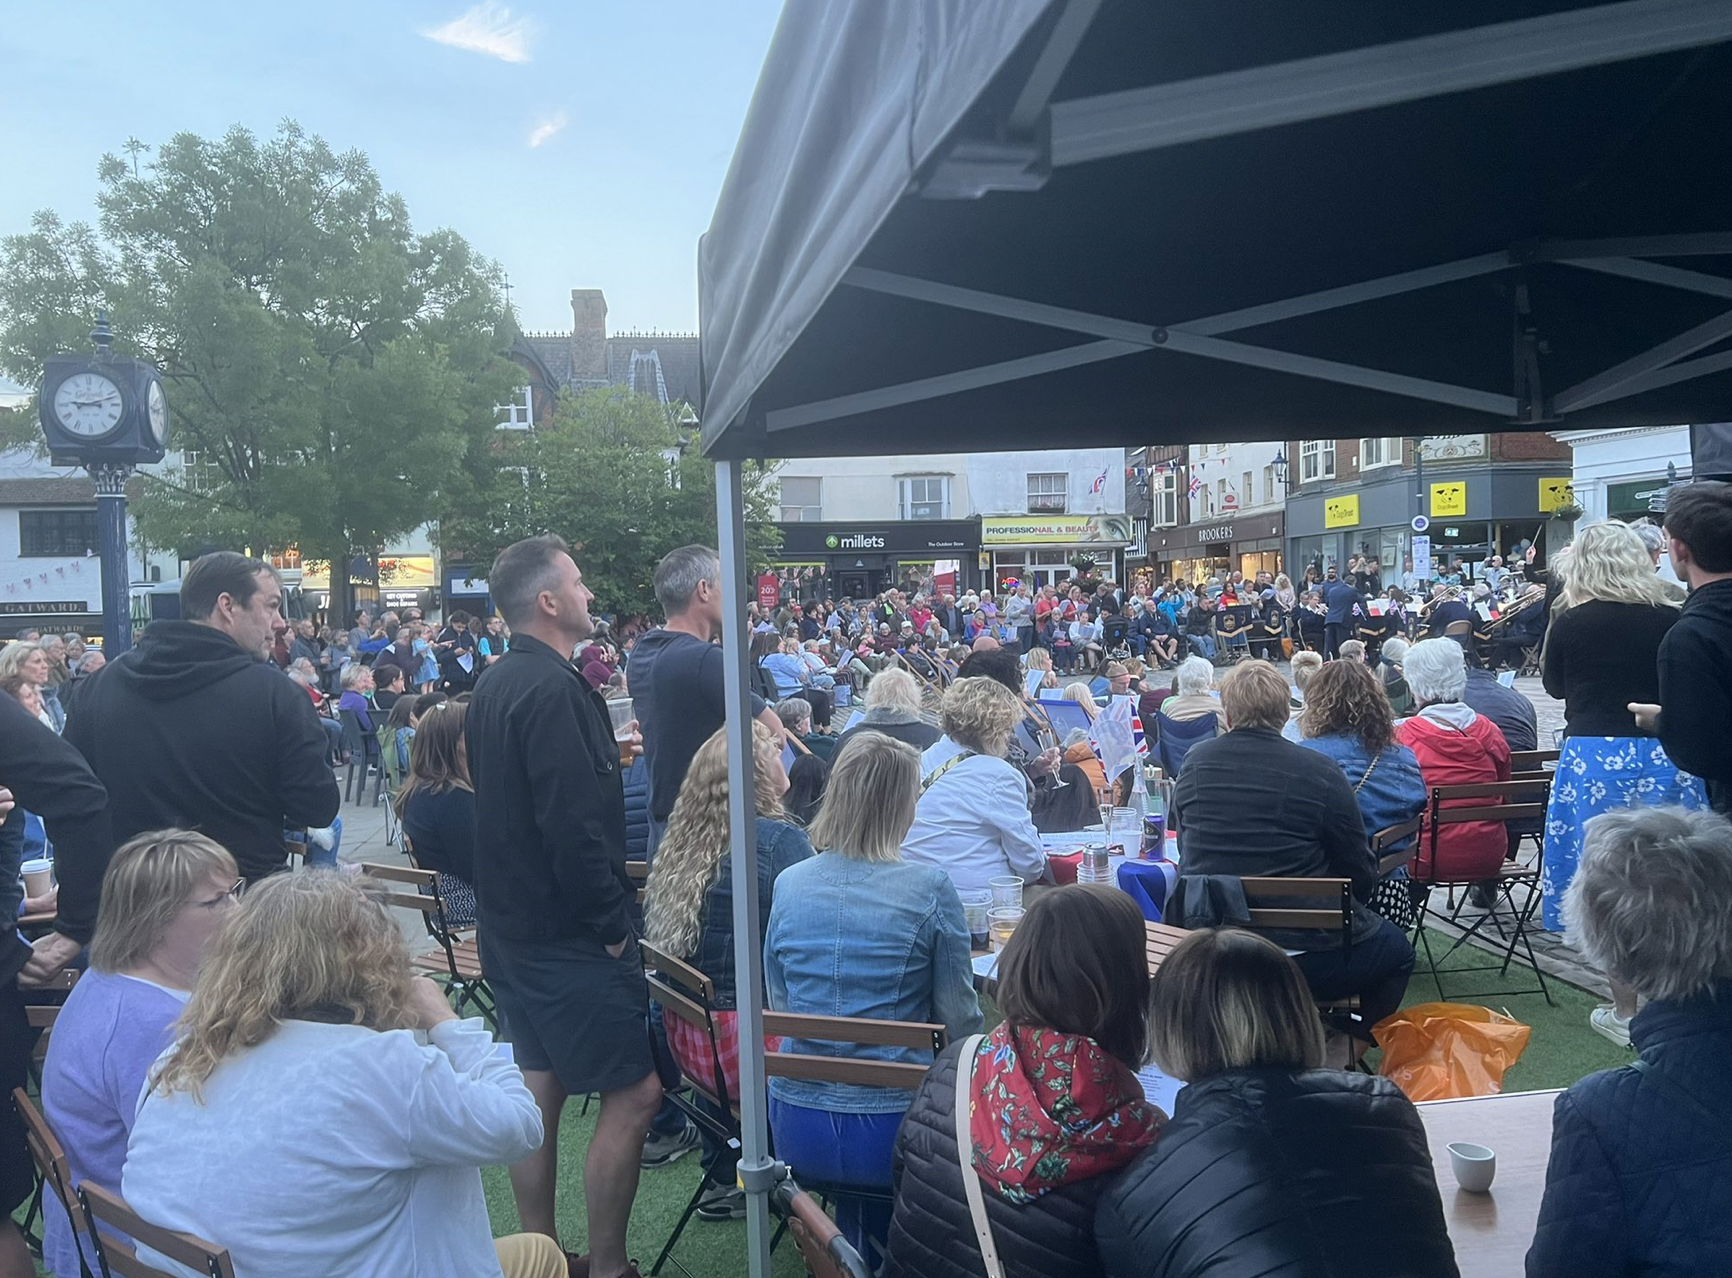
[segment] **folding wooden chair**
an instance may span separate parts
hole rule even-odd
[[[93,1231],[102,1226],[128,1236],[178,1264],[213,1278],[234,1278],[235,1272],[228,1250],[189,1233],[170,1230],[146,1221],[128,1206],[119,1194],[87,1181],[77,1190]],[[99,1254],[103,1278],[177,1278],[164,1270],[143,1262],[132,1252],[109,1241],[100,1245]]]
[[[24,1130],[25,1140],[36,1169],[38,1184],[22,1226],[28,1238],[36,1221],[42,1217],[44,1195],[52,1193],[67,1214],[72,1226],[74,1240],[80,1259],[80,1278],[95,1278],[100,1268],[97,1245],[90,1232],[89,1222],[72,1186],[72,1178],[65,1152],[43,1115],[21,1087],[12,1091],[12,1101]]]
[[[661,1006],[664,1016],[671,1016],[705,1034],[709,1048],[709,1069],[696,1075],[681,1067],[682,1076],[693,1094],[708,1103],[703,1105],[674,1091],[667,1094],[669,1101],[714,1142],[739,1153],[740,1135],[738,1109],[730,1096],[716,1031],[713,981],[698,969],[646,942],[639,942],[651,998]],[[719,1184],[708,1166],[649,1273],[658,1275],[708,1189]],[[675,1257],[674,1263],[688,1275],[690,1271]]]
[[[1404,822],[1384,828],[1373,835],[1371,845],[1373,853],[1378,859],[1378,871],[1380,876],[1387,875],[1397,868],[1409,863],[1418,851],[1418,837],[1423,825],[1424,817],[1421,813]]]
[[[855,1248],[844,1239],[834,1222],[814,1198],[789,1177],[778,1183],[771,1196],[772,1206],[784,1220],[811,1278],[871,1278],[871,1270]]]
[[[626,865],[626,872],[636,885],[636,892],[635,897],[637,904],[641,906],[645,902],[647,880],[649,873],[649,866],[647,861],[627,860]]]
[[[61,1009],[59,1004],[28,1004],[26,1008],[27,1023],[30,1028],[42,1030],[33,1047],[29,1067],[30,1080],[37,1094],[40,1095],[42,1072],[47,1052],[50,1035]]]
[[[465,937],[450,926],[436,871],[419,868],[365,863],[361,866],[363,874],[384,882],[411,885],[416,892],[385,891],[383,898],[386,904],[420,912],[429,936],[438,944],[436,950],[413,956],[412,966],[444,983],[455,999],[455,1010],[461,1015],[470,1005],[497,1034],[499,1025],[495,1001],[488,987],[475,937]]]
[[[1537,987],[1514,990],[1475,991],[1467,997],[1541,993],[1550,1005],[1553,1001],[1529,939],[1528,928],[1541,899],[1540,886],[1544,844],[1531,867],[1507,861],[1490,879],[1460,880],[1414,877],[1421,887],[1447,889],[1449,902],[1446,920],[1462,930],[1443,957],[1447,959],[1465,944],[1482,935],[1488,923],[1498,931],[1504,953],[1501,963],[1452,969],[1452,974],[1496,970],[1502,978],[1521,947],[1536,978]],[[1550,775],[1509,781],[1432,787],[1424,823],[1434,866],[1441,828],[1454,824],[1494,821],[1504,823],[1544,817]],[[1426,925],[1431,902],[1429,892],[1420,903],[1415,935],[1417,950],[1423,947],[1440,999],[1448,999]],[[1491,886],[1493,906],[1466,928],[1458,919],[1469,889],[1482,883]],[[1512,923],[1507,933],[1499,916],[1500,903],[1507,908]],[[1515,892],[1525,888],[1525,900],[1517,902]],[[1468,806],[1443,806],[1468,800]],[[1460,901],[1454,896],[1457,888],[1464,890]]]
[[[1300,930],[1340,933],[1343,950],[1351,948],[1353,924],[1351,881],[1343,878],[1244,877],[1240,879],[1250,918],[1243,928],[1258,932]],[[1357,995],[1342,999],[1316,1001],[1321,1017],[1329,1028],[1346,1035],[1360,1016],[1360,1003]]]

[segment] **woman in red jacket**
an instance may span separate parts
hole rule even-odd
[[[1419,709],[1396,727],[1396,739],[1415,753],[1427,791],[1436,786],[1478,784],[1510,780],[1510,749],[1499,727],[1461,701],[1466,685],[1465,657],[1461,646],[1452,639],[1432,639],[1410,646],[1403,663],[1404,674]],[[1496,877],[1506,858],[1508,841],[1504,822],[1487,820],[1439,826],[1434,843],[1428,821],[1422,829],[1411,875],[1416,882],[1475,882]],[[1491,806],[1496,800],[1463,799],[1444,802],[1444,807]]]

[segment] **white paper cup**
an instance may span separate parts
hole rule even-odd
[[[39,897],[47,893],[52,885],[52,861],[45,859],[33,859],[22,863],[21,869],[26,895],[32,897]]]
[[[1495,1177],[1496,1163],[1496,1154],[1490,1147],[1464,1142],[1454,1142],[1447,1145],[1453,1173],[1461,1189],[1475,1193],[1488,1193]]]

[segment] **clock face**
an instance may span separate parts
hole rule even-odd
[[[165,397],[159,382],[151,381],[147,401],[149,428],[158,447],[165,447],[168,431],[168,413]]]
[[[56,418],[64,428],[73,434],[92,439],[108,435],[119,424],[123,409],[121,393],[116,383],[102,374],[91,372],[74,373],[59,385],[54,395],[53,408]]]

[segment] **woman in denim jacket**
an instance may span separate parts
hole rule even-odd
[[[1379,831],[1418,816],[1426,805],[1426,790],[1415,754],[1395,741],[1392,709],[1379,679],[1364,662],[1339,660],[1326,663],[1309,681],[1299,721],[1302,745],[1334,759],[1354,787],[1368,839]],[[1412,906],[1401,908],[1401,896],[1380,890],[1370,906],[1379,913],[1405,915],[1390,920],[1403,927],[1411,922]],[[1398,866],[1382,881],[1386,885],[1408,879],[1406,866]]]
[[[972,983],[969,934],[958,894],[941,868],[902,862],[899,849],[914,819],[921,765],[913,749],[883,734],[867,733],[852,742],[836,763],[823,806],[809,833],[820,854],[786,869],[777,881],[764,949],[767,1001],[774,1010],[804,1014],[943,1023],[952,1040],[979,1031],[984,1023]],[[769,1082],[769,1115],[778,1153],[800,1176],[888,1191],[894,1138],[911,1098],[907,1091],[773,1077]],[[883,1252],[890,1214],[889,1204],[838,1194],[837,1224],[864,1257]],[[924,1055],[907,1049],[850,1047],[828,1042],[788,1040],[783,1049],[811,1055],[851,1055],[929,1065]]]

